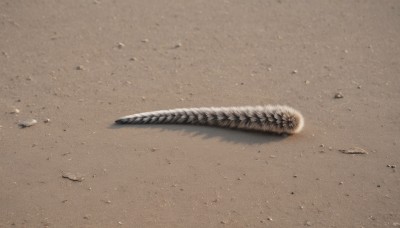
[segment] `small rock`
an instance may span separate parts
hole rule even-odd
[[[29,119],[27,120],[21,121],[17,124],[22,128],[30,127],[36,124],[37,122],[37,120],[33,119]]]
[[[126,46],[125,45],[125,44],[120,42],[118,44],[117,42],[117,46],[120,50],[121,49]]]
[[[155,152],[157,149],[158,148],[153,148],[155,147],[151,148],[151,152]]]
[[[20,113],[20,110],[16,108],[14,110],[9,113],[12,114],[16,114]]]
[[[303,224],[306,226],[312,226],[312,223],[309,221],[307,221]]]
[[[388,165],[386,166],[393,169],[397,167],[394,165]]]
[[[174,48],[178,48],[182,46],[182,44],[181,43],[177,43],[174,47]]]
[[[335,94],[334,97],[335,99],[339,99],[343,98],[343,94],[340,92],[339,92]]]
[[[310,84],[310,82],[311,81],[307,80],[306,79],[305,84]]]
[[[363,87],[360,85],[358,85],[357,88],[360,89]]]
[[[85,70],[85,69],[82,65],[78,65],[77,67],[76,65],[76,70]]]
[[[117,223],[120,225],[124,224],[120,221]]]
[[[144,39],[140,42],[144,43],[148,43],[149,41],[149,39]]]
[[[270,217],[268,217],[267,219],[268,221],[272,221],[274,220]]]
[[[68,179],[72,181],[82,182],[84,179],[84,177],[82,175],[70,173],[68,172],[66,172],[62,174],[62,177]]]
[[[51,119],[47,118],[42,122],[47,123],[51,122],[50,121],[50,120]]]
[[[4,57],[8,58],[9,56],[7,52],[3,51],[1,52]]]
[[[137,61],[137,58],[133,57],[128,60],[132,61]]]
[[[339,182],[339,185],[343,185],[344,182]]]
[[[291,72],[293,74],[297,74],[298,72],[298,70],[296,69]]]

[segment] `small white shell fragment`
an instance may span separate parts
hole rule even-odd
[[[30,127],[36,124],[37,122],[37,120],[33,119],[29,119],[27,120],[21,121],[17,124],[22,128]]]
[[[339,151],[345,154],[367,154],[369,153],[365,150],[361,148],[355,147],[347,149],[339,149]]]

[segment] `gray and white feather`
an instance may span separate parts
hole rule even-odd
[[[115,121],[118,124],[183,124],[202,125],[223,127],[257,131],[277,133],[279,134],[283,133],[292,134],[299,133],[302,129],[304,125],[304,118],[300,112],[288,106],[274,105],[269,105],[265,106],[255,106],[233,107],[216,107],[188,108],[165,110],[150,112],[139,113],[122,117]]]

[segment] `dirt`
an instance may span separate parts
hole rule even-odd
[[[38,1],[2,0],[0,7],[0,227],[304,227],[396,227],[400,222],[400,172],[386,165],[399,166],[400,124],[400,0],[326,1],[260,1],[212,0],[178,1],[95,0],[91,1]],[[287,137],[207,127],[168,125],[116,126],[113,121],[121,116],[142,112],[175,108],[252,105],[285,104],[300,110],[305,118],[305,129],[299,134]],[[369,154],[361,155],[344,154],[337,150],[352,147],[364,148]],[[85,181],[72,181],[62,177],[63,171],[84,174]],[[37,119],[37,124],[28,128],[19,128],[18,122],[27,119]],[[341,99],[334,99],[337,93],[343,94]]]

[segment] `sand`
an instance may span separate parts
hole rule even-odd
[[[66,1],[36,1],[2,0],[0,7],[0,227],[304,227],[400,227],[400,221],[400,62],[400,0],[330,1],[259,1],[213,0],[139,1],[124,0]],[[114,126],[114,119],[133,113],[185,107],[257,105],[286,104],[300,110],[306,119],[305,129],[299,134],[287,137],[207,127],[159,125],[148,126]],[[355,147],[365,150],[369,154],[347,154],[340,152]],[[21,129],[17,123],[34,118],[38,123]]]

